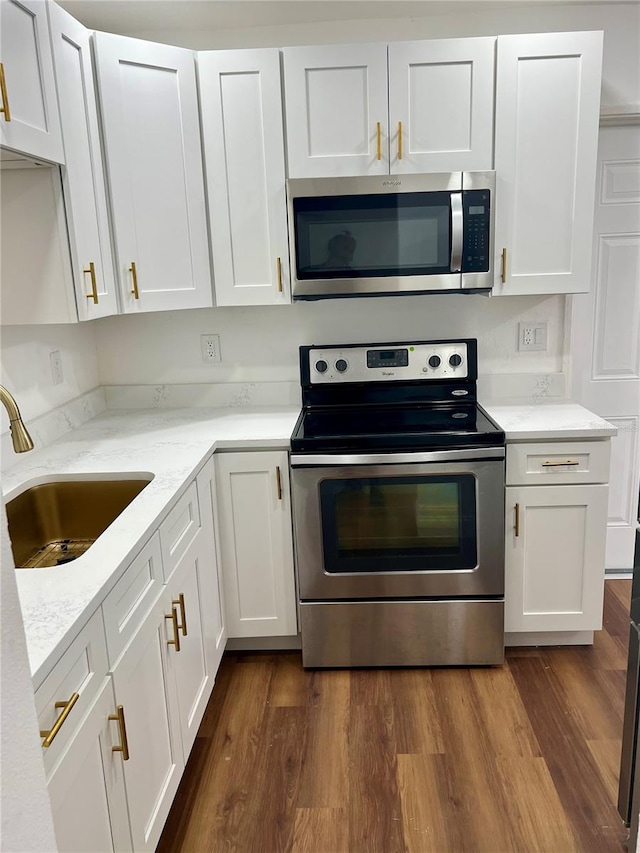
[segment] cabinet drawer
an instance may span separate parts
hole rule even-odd
[[[196,482],[194,481],[170,513],[160,528],[160,535],[164,580],[167,581],[177,566],[186,551],[194,540],[200,529],[201,525],[197,493]]]
[[[603,483],[608,482],[609,474],[610,441],[597,440],[582,442],[556,442],[508,444],[506,459],[506,485],[512,485]]]
[[[102,613],[98,610],[71,644],[35,693],[36,707],[40,732],[49,732],[57,721],[65,712],[64,707],[56,707],[56,703],[69,703],[75,693],[79,694],[79,698],[73,704],[60,728],[48,747],[43,747],[43,756],[46,774],[48,778],[102,687],[108,671],[108,664]]]
[[[159,534],[157,532],[133,561],[116,585],[103,602],[104,621],[109,661],[112,667],[134,635],[160,593],[163,583],[161,550]]]

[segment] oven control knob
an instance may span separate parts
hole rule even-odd
[[[348,364],[346,360],[341,358],[336,361],[335,366],[336,370],[341,373],[345,372],[347,370]]]
[[[437,355],[432,355],[428,360],[428,364],[434,369],[440,366],[441,362],[441,358]]]
[[[449,360],[449,364],[454,368],[460,365],[462,361],[462,357],[458,354],[455,353],[450,356]]]
[[[328,365],[326,361],[321,359],[315,363],[315,367],[316,371],[322,374],[326,372],[328,368]]]

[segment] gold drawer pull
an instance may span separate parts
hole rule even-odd
[[[277,257],[276,261],[277,283],[277,289],[279,293],[283,293],[282,271],[282,267],[281,258]]]
[[[519,503],[515,503],[514,510],[515,519],[514,520],[514,526],[515,536],[519,538],[520,532],[520,508]]]
[[[398,160],[402,160],[403,156],[403,146],[402,123],[400,120],[398,123]]]
[[[123,761],[129,760],[129,754],[127,734],[123,706],[118,704],[115,715],[108,715],[108,719],[111,721],[116,721],[118,724],[120,739],[120,746],[112,746],[112,752],[122,752]]]
[[[132,282],[133,288],[131,292],[136,300],[139,300],[140,296],[139,293],[137,277],[136,263],[133,260],[129,269],[132,275]]]
[[[50,746],[66,720],[69,714],[79,698],[79,694],[75,691],[67,702],[56,702],[54,707],[57,709],[63,709],[61,714],[56,720],[52,728],[48,731],[40,730],[40,736],[45,739],[42,744],[43,749]]]
[[[183,636],[187,636],[186,610],[185,605],[185,601],[184,594],[180,592],[178,599],[172,601],[172,605],[179,606],[181,615],[181,624],[179,627],[182,632]]]
[[[376,126],[376,157],[378,161],[381,160],[381,123],[377,121]]]
[[[5,121],[9,122],[11,119],[8,96],[6,85],[5,72],[3,63],[0,63],[0,94],[2,105],[0,108],[0,113],[3,113]]]
[[[503,247],[502,254],[502,261],[501,282],[506,284],[507,278],[507,249]]]
[[[171,614],[165,614],[165,620],[172,620],[173,632],[173,640],[167,640],[167,645],[174,645],[176,652],[180,652],[180,640],[178,618],[176,607],[172,605]]]
[[[554,462],[546,461],[542,463],[542,467],[554,467],[577,466],[581,465],[579,461],[568,460],[563,462]]]
[[[277,497],[280,502],[283,496],[281,474],[280,467],[276,465],[276,485]]]
[[[91,282],[92,292],[91,294],[86,294],[86,298],[93,299],[95,305],[99,303],[98,295],[96,277],[95,266],[94,262],[90,262],[88,268],[83,269],[83,273],[90,275]]]

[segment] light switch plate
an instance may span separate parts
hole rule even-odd
[[[519,351],[547,351],[547,322],[519,322],[519,334],[518,347]]]

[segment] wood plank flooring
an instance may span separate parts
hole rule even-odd
[[[594,647],[510,649],[504,667],[303,671],[299,653],[227,654],[158,849],[162,853],[221,851],[245,853],[457,853],[462,850],[477,853],[605,853],[624,850],[627,833],[616,810],[628,635],[629,579],[606,582],[603,631],[597,633]]]

